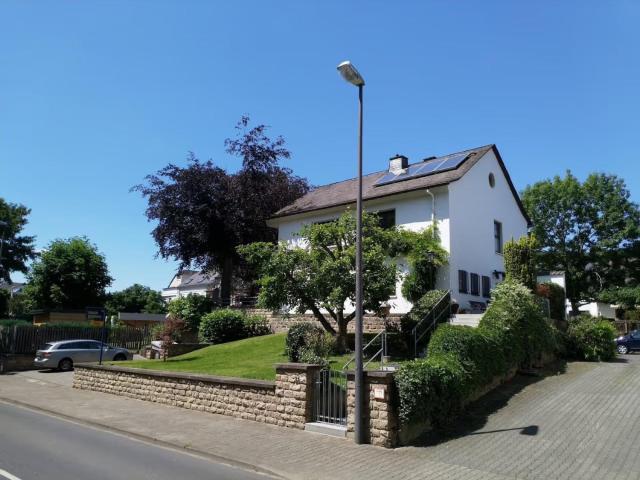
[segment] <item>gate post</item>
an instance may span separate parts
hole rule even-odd
[[[303,429],[306,423],[311,421],[313,408],[313,397],[315,373],[322,369],[322,365],[298,363],[281,363],[274,365],[276,370],[276,384],[275,391],[277,410],[279,417],[278,425]]]
[[[399,422],[397,411],[395,385],[393,372],[383,371],[364,371],[364,402],[363,421],[365,438],[367,442],[377,446],[392,448],[398,445]],[[353,439],[355,422],[355,377],[353,371],[348,371],[347,376],[347,436]]]

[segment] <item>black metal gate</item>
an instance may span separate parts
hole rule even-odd
[[[315,377],[314,388],[313,421],[318,422],[346,426],[347,408],[347,380],[345,372],[328,369],[324,369],[317,372]]]

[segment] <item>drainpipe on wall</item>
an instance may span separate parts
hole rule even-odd
[[[432,202],[432,206],[431,221],[432,225],[435,225],[435,198],[433,193],[428,189],[425,190],[425,191],[431,198]]]

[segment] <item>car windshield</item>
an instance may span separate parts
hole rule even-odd
[[[39,347],[39,350],[48,350],[54,345],[51,343],[47,343],[42,345]]]

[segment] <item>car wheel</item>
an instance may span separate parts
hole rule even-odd
[[[620,354],[627,354],[628,352],[629,351],[627,346],[625,345],[618,345],[617,348],[617,352]]]
[[[73,361],[68,358],[64,358],[66,359],[61,360],[58,365],[59,370],[64,371],[69,371],[73,369]]]
[[[123,354],[118,354],[112,359],[115,361],[123,361],[127,360],[126,356]]]

